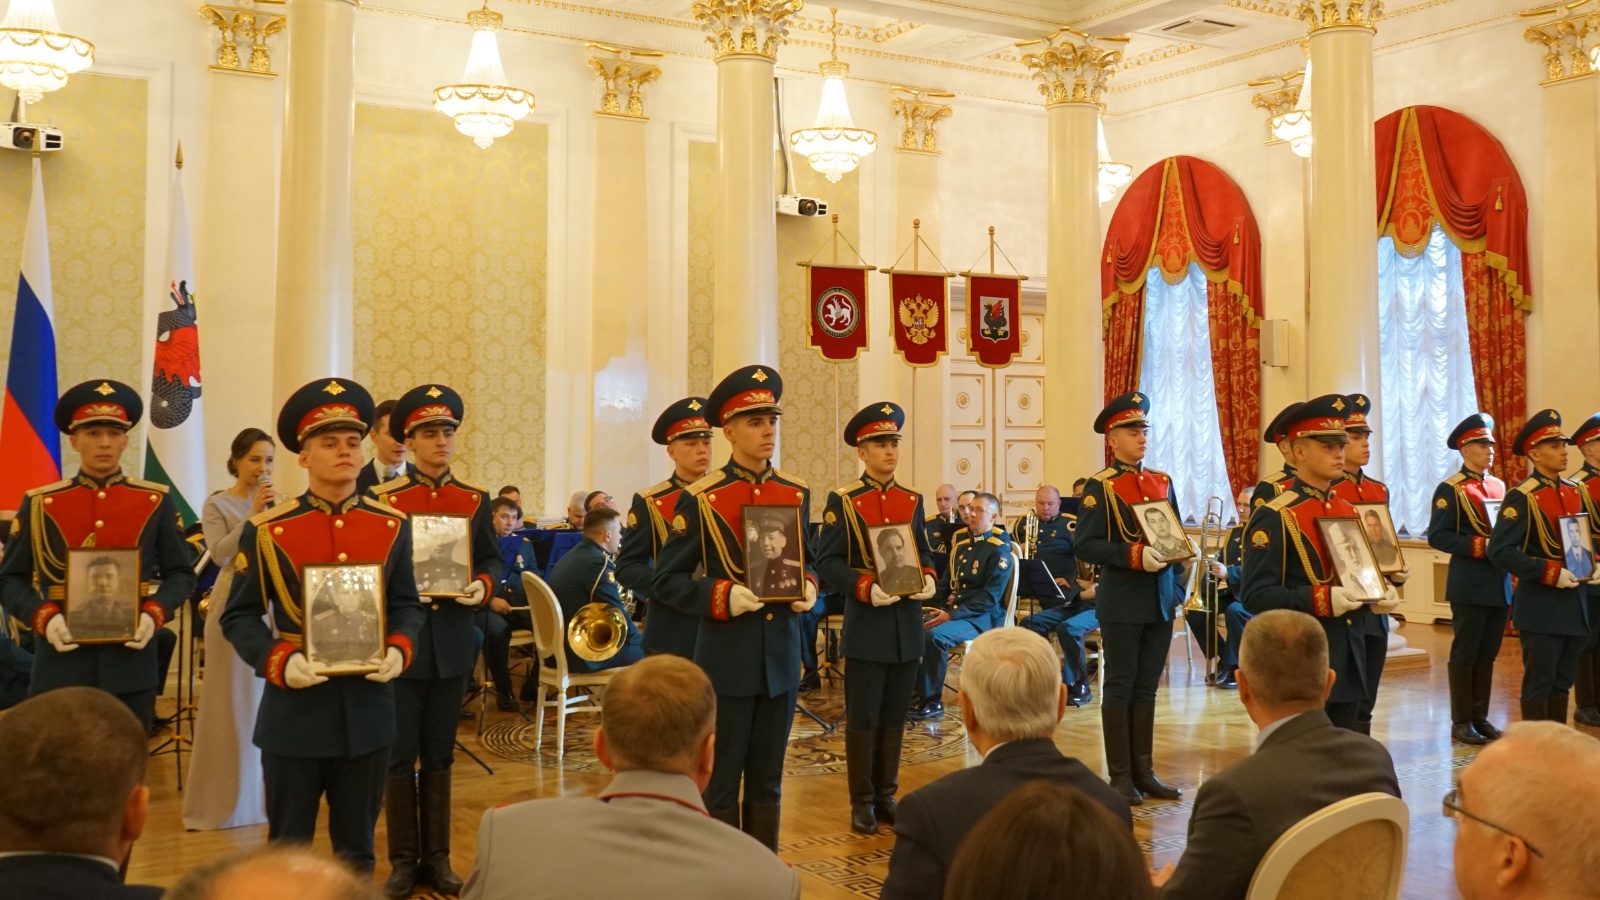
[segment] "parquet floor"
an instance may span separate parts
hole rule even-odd
[[[1440,799],[1450,788],[1454,771],[1470,762],[1474,751],[1450,744],[1445,662],[1450,634],[1447,626],[1405,625],[1402,630],[1410,645],[1430,652],[1429,666],[1386,672],[1373,734],[1390,747],[1412,816],[1405,898],[1455,898],[1451,872],[1454,829],[1440,814]],[[841,740],[803,717],[797,717],[785,784],[781,852],[801,874],[805,896],[817,900],[876,897],[894,843],[891,832],[862,837],[849,831]],[[1206,687],[1202,666],[1190,671],[1183,644],[1175,638],[1158,711],[1156,757],[1158,775],[1187,789],[1182,802],[1148,804],[1134,811],[1136,834],[1154,867],[1181,856],[1194,789],[1213,774],[1246,755],[1255,730],[1233,692]],[[592,794],[608,780],[588,749],[593,717],[576,716],[569,720],[568,753],[559,764],[553,757],[553,725],[546,728],[544,754],[533,754],[530,728],[514,715],[490,711],[482,741],[474,721],[462,720],[461,742],[496,770],[491,776],[462,753],[456,759],[453,859],[463,876],[472,866],[478,818],[484,809],[529,798]],[[151,761],[152,812],[144,838],[135,848],[129,881],[168,885],[189,868],[225,851],[265,841],[265,825],[210,833],[184,832],[173,758],[164,755]],[[962,735],[957,715],[925,728],[908,740],[908,763],[901,769],[903,793],[978,760]],[[1062,750],[1103,772],[1098,701],[1080,709],[1069,708],[1054,737]],[[1520,646],[1509,638],[1502,649],[1492,718],[1501,724],[1516,717],[1515,691],[1521,677]],[[801,699],[826,719],[838,716],[838,685]],[[380,820],[378,879],[387,874]]]

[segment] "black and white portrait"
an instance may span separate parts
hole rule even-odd
[[[470,559],[469,520],[466,516],[438,514],[414,514],[410,518],[412,524],[414,572],[420,596],[428,597],[463,597],[472,579]]]
[[[1161,562],[1169,563],[1188,559],[1194,555],[1192,546],[1183,531],[1171,504],[1165,500],[1155,500],[1132,505],[1132,510],[1143,533],[1145,542],[1154,550]]]
[[[1353,503],[1377,563],[1379,571],[1386,574],[1402,571],[1406,567],[1387,503]]]
[[[871,546],[874,567],[880,590],[890,595],[907,596],[920,592],[923,587],[923,574],[920,567],[911,525],[907,523],[872,526],[868,528],[868,539]]]
[[[1327,517],[1317,519],[1317,525],[1329,554],[1334,572],[1340,585],[1349,590],[1355,599],[1374,602],[1382,599],[1384,594],[1383,580],[1359,517]]]
[[[1488,526],[1492,529],[1497,523],[1503,500],[1485,499],[1483,504]]]
[[[745,557],[746,587],[764,602],[792,601],[803,599],[804,567],[803,533],[799,507],[745,505],[742,510],[745,538]]]
[[[1593,575],[1595,566],[1590,526],[1587,514],[1578,514],[1562,517],[1558,520],[1564,560],[1564,567],[1580,580],[1585,580]]]
[[[138,623],[140,599],[140,558],[138,548],[77,548],[69,551],[64,611],[68,629],[74,641],[80,643],[126,642],[133,639]]]
[[[377,564],[328,566],[306,566],[303,570],[305,655],[315,671],[347,673],[378,670],[385,653],[384,601],[382,567]]]

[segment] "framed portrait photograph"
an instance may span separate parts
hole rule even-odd
[[[385,600],[383,572],[381,564],[355,564],[351,565],[311,565],[303,567],[303,652],[317,674],[353,674],[379,671],[386,652]]]
[[[799,506],[744,505],[742,509],[745,541],[744,552],[745,586],[763,602],[790,602],[803,599],[804,565],[803,525]]]
[[[1405,567],[1403,555],[1387,504],[1378,502],[1353,503],[1381,574],[1388,574],[1402,571]]]
[[[1355,599],[1365,602],[1376,602],[1383,599],[1384,583],[1360,517],[1323,517],[1316,519],[1317,528],[1330,557],[1337,583],[1351,591]]]
[[[1503,500],[1489,499],[1485,499],[1483,503],[1488,525],[1491,529],[1496,525],[1503,502]]]
[[[1580,580],[1586,580],[1594,574],[1595,565],[1591,532],[1591,526],[1587,513],[1559,517],[1558,527],[1561,537],[1564,567]]]
[[[465,589],[472,580],[469,528],[469,516],[450,514],[427,513],[411,515],[413,539],[413,567],[419,593],[422,597],[453,598],[465,596]]]
[[[1155,551],[1161,562],[1166,563],[1188,560],[1195,555],[1192,547],[1170,502],[1164,499],[1147,501],[1132,505],[1133,514],[1143,534],[1145,543]]]
[[[920,567],[912,528],[909,523],[868,526],[868,538],[879,588],[885,593],[903,597],[921,592],[923,585],[923,574]]]
[[[85,644],[123,643],[133,639],[139,622],[141,595],[141,561],[139,548],[106,548],[87,547],[68,549],[63,611],[73,642]]]

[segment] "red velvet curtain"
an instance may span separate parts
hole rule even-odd
[[[1520,178],[1505,149],[1495,138],[1467,117],[1437,106],[1406,107],[1379,119],[1375,127],[1379,235],[1390,235],[1403,253],[1425,245],[1433,223],[1437,221],[1461,252],[1473,372],[1479,408],[1493,416],[1501,449],[1492,470],[1511,485],[1526,475],[1526,461],[1507,451],[1526,416],[1526,353],[1525,312],[1531,308],[1532,292],[1527,232],[1528,204]]]
[[[1250,207],[1236,184],[1216,166],[1190,156],[1174,156],[1146,170],[1130,185],[1113,216],[1106,239],[1102,268],[1103,326],[1106,400],[1138,388],[1145,277],[1152,266],[1180,278],[1191,262],[1197,263],[1208,279],[1208,302],[1213,370],[1222,442],[1229,479],[1235,495],[1256,481],[1260,416],[1260,361],[1258,324],[1262,311],[1260,235]]]

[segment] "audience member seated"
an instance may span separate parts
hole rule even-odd
[[[792,900],[801,896],[797,875],[757,840],[707,815],[701,796],[712,774],[716,700],[709,678],[688,659],[657,654],[619,673],[605,688],[601,724],[593,738],[596,756],[616,777],[595,798],[540,798],[485,811],[480,827],[475,868],[463,892],[462,900],[539,900],[546,897],[645,898],[652,900]]]
[[[583,504],[583,510],[587,512],[600,507],[616,509],[616,505],[613,496],[603,491],[595,490],[586,495]]]
[[[925,623],[925,653],[918,675],[916,700],[908,716],[915,721],[941,717],[945,713],[942,700],[949,649],[1001,625],[1005,616],[1005,594],[1015,563],[1012,545],[1002,529],[998,534],[993,530],[1000,511],[999,499],[990,493],[976,494],[969,508],[969,533],[980,537],[958,541],[952,556],[949,578],[949,598]]]
[[[404,442],[394,439],[388,428],[388,421],[398,401],[391,399],[379,403],[374,410],[374,425],[369,434],[374,448],[374,456],[360,471],[357,482],[357,494],[364,494],[372,487],[407,473],[406,455],[407,451]]]
[[[479,612],[477,625],[483,634],[483,651],[485,663],[496,688],[498,710],[515,713],[519,707],[512,693],[509,666],[510,639],[513,629],[531,629],[531,619],[522,582],[522,572],[537,570],[537,562],[529,540],[516,533],[523,520],[519,504],[503,494],[491,502],[492,519],[504,567],[504,578],[496,588],[486,607]]]
[[[29,648],[31,635],[19,628],[17,623],[4,609],[0,607],[0,709],[9,709],[27,697],[33,666],[33,656]],[[9,539],[9,521],[0,518],[0,559],[2,559]]]
[[[0,833],[0,896],[41,900],[152,900],[162,894],[158,887],[124,885],[122,874],[131,850],[145,826],[150,792],[144,784],[148,754],[147,734],[138,719],[115,696],[95,688],[68,686],[25,700],[0,717]]]
[[[516,505],[518,509],[522,510],[520,488],[514,485],[505,485],[500,488],[497,494],[497,498],[506,498]],[[537,528],[537,522],[535,518],[523,515],[519,527],[530,528]]]
[[[1082,494],[1087,482],[1086,478],[1078,478],[1072,483],[1070,496],[1062,499],[1062,511],[1076,516],[1079,512],[1082,499]]]
[[[555,530],[581,530],[586,509],[586,502],[591,492],[581,490],[574,493],[569,499],[567,506],[567,517],[565,521],[548,526],[547,528]]]
[[[966,654],[958,699],[970,743],[984,757],[980,766],[949,774],[901,799],[897,813],[895,845],[881,896],[885,900],[923,900],[942,896],[949,868],[964,837],[990,809],[1027,782],[1041,779],[1074,787],[1099,804],[1131,834],[1132,813],[1126,800],[1078,760],[1062,755],[1051,737],[1066,708],[1066,692],[1054,652],[1045,638],[1021,628],[1005,628],[979,635]]]
[[[1444,814],[1457,821],[1454,861],[1457,888],[1464,900],[1543,900],[1547,898],[1600,898],[1600,758],[1600,741],[1555,721],[1513,723],[1498,740],[1483,749],[1461,775],[1458,787],[1444,799]]]
[[[1370,737],[1334,726],[1323,709],[1336,675],[1329,667],[1327,637],[1315,618],[1293,610],[1273,610],[1254,617],[1242,638],[1237,678],[1240,701],[1259,730],[1251,755],[1206,781],[1197,792],[1185,850],[1175,868],[1170,864],[1154,875],[1162,900],[1201,898],[1244,898],[1257,867],[1267,850],[1286,830],[1324,807],[1359,794],[1377,792],[1400,796],[1397,777],[1387,748]]]
[[[957,850],[943,896],[945,900],[1056,900],[1066,895],[1078,900],[1145,900],[1155,895],[1145,872],[1142,853],[1130,830],[1123,826],[1101,805],[1074,787],[1042,780],[1031,782],[1011,793],[978,822]]]
[[[559,560],[551,572],[549,584],[561,606],[563,618],[569,625],[584,607],[594,603],[605,604],[620,612],[628,630],[622,647],[608,659],[590,660],[577,655],[570,640],[563,640],[570,671],[583,673],[628,665],[643,658],[642,637],[623,604],[615,574],[615,556],[621,545],[622,515],[614,509],[599,506],[585,515],[583,525],[584,540]]]
[[[162,900],[303,900],[377,900],[381,896],[372,885],[361,881],[350,869],[331,858],[303,848],[284,845],[271,845],[237,852],[217,858],[189,871],[162,896]]]

